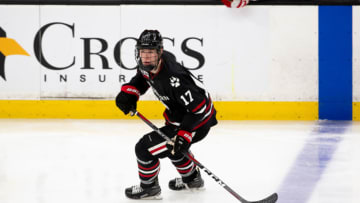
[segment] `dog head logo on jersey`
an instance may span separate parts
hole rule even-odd
[[[15,40],[10,38],[6,38],[6,33],[0,26],[0,75],[6,82],[5,69],[5,59],[7,56],[14,55],[23,55],[30,56]]]
[[[173,76],[170,78],[170,84],[172,87],[176,87],[175,88],[180,86],[180,82],[179,78],[177,78]]]

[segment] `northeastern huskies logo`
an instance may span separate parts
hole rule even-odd
[[[6,33],[0,26],[0,75],[6,82],[5,69],[5,60],[7,56],[14,55],[23,55],[30,56],[15,40],[10,38],[6,38]]]

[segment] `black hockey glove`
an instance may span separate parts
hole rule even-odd
[[[117,95],[116,100],[116,104],[119,109],[123,111],[126,116],[131,110],[136,110],[138,97],[137,94],[133,94],[134,91],[134,93],[137,91],[136,88],[131,87],[127,86],[123,86],[122,89],[122,91]],[[131,89],[132,88],[134,89]]]
[[[190,132],[183,130],[179,130],[176,136],[175,137],[174,145],[173,146],[171,152],[173,155],[179,153],[185,152],[189,149],[192,139],[192,135]],[[169,149],[169,144],[168,147]]]

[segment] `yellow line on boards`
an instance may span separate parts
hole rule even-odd
[[[0,118],[58,118],[81,119],[136,119],[135,117],[125,116],[116,106],[114,100],[0,100]],[[214,104],[217,111],[217,118],[220,120],[318,120],[318,102],[250,102],[228,101],[215,101]],[[159,101],[139,101],[137,110],[150,119],[163,119],[162,114],[165,108]],[[359,120],[360,104],[355,102],[354,107],[354,119]]]
[[[360,121],[360,102],[353,102],[353,120],[356,121]]]

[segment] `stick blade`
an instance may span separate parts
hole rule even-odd
[[[274,203],[276,202],[278,198],[278,194],[276,193],[273,194],[262,200],[256,201],[252,201],[247,203]]]

